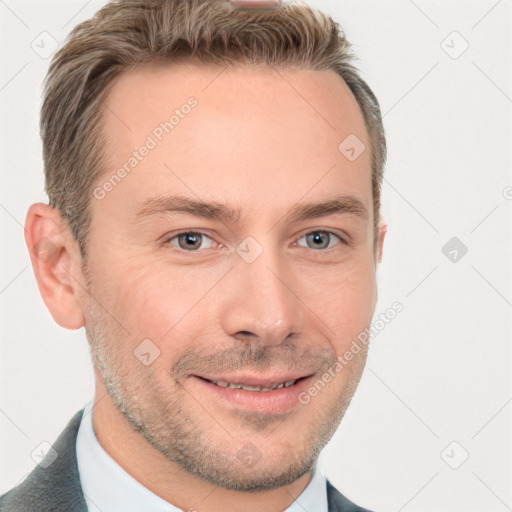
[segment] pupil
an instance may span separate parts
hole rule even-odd
[[[312,235],[311,234],[314,244],[319,245],[323,248],[327,247],[329,244],[329,235],[326,233],[322,233],[318,232]]]
[[[199,238],[197,235],[191,234],[185,234],[182,239],[182,241],[184,237],[185,243],[186,248],[196,248],[198,245]]]

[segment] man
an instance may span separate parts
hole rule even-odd
[[[41,118],[46,184],[50,204],[32,204],[26,218],[26,239],[40,293],[57,324],[69,329],[85,328],[95,372],[95,399],[75,415],[46,457],[24,482],[0,498],[1,511],[284,511],[362,511],[329,483],[317,465],[318,455],[335,432],[355,392],[367,359],[367,344],[359,345],[350,358],[342,357],[371,322],[377,300],[376,275],[387,227],[380,217],[380,188],[385,157],[385,138],[377,99],[352,65],[349,45],[339,27],[328,17],[303,5],[269,6],[255,11],[241,2],[194,0],[125,0],[108,3],[94,18],[77,26],[52,61],[47,80]]]

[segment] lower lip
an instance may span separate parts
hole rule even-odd
[[[225,403],[226,405],[249,411],[257,411],[263,413],[274,414],[285,413],[291,409],[299,403],[298,396],[308,388],[311,377],[304,378],[292,386],[268,391],[249,391],[227,387],[222,387],[204,379],[198,377],[192,376],[193,381],[200,389],[200,396],[204,396],[204,392]]]

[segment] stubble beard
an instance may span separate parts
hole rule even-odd
[[[133,360],[123,365],[125,358],[119,349],[127,340],[127,336],[92,298],[88,297],[89,323],[86,328],[92,362],[100,374],[108,393],[131,427],[142,436],[169,461],[179,466],[186,471],[222,488],[248,492],[276,489],[292,483],[314,467],[321,451],[333,436],[341,421],[357,388],[366,359],[362,356],[359,365],[349,365],[342,370],[350,373],[345,386],[316,421],[310,431],[306,442],[301,444],[291,441],[295,451],[287,451],[285,461],[271,457],[265,458],[265,448],[273,436],[279,435],[279,425],[269,428],[265,421],[254,414],[238,416],[242,430],[256,432],[257,438],[266,428],[269,432],[268,437],[260,445],[262,457],[253,467],[247,468],[232,449],[236,441],[222,425],[226,418],[215,418],[204,412],[205,421],[214,425],[222,435],[223,439],[209,439],[206,430],[197,419],[193,418],[171,388],[173,380],[169,377],[166,389],[155,377],[150,368],[142,365],[132,353]]]

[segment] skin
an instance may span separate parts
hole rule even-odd
[[[335,431],[355,391],[365,365],[367,350],[363,348],[308,405],[296,404],[283,415],[238,409],[206,392],[194,374],[205,372],[222,374],[236,368],[252,375],[293,369],[315,374],[315,381],[343,354],[361,331],[370,326],[377,299],[376,268],[381,259],[387,225],[381,220],[374,245],[370,150],[366,150],[352,163],[337,148],[349,134],[356,134],[369,149],[368,135],[358,105],[342,79],[332,72],[245,67],[226,69],[191,62],[169,65],[145,64],[118,77],[110,91],[103,116],[108,173],[99,186],[145,142],[148,135],[193,95],[199,103],[104,199],[91,199],[92,219],[86,266],[65,222],[53,208],[40,203],[30,206],[26,221],[26,239],[29,249],[47,238],[56,250],[48,260],[30,252],[41,296],[56,322],[69,330],[85,327],[95,369],[94,431],[101,445],[117,463],[152,492],[183,510],[282,511],[308,486],[318,455]],[[138,218],[136,212],[154,195],[174,195],[221,203],[236,211],[233,221],[209,219],[182,213],[162,213]],[[326,201],[336,196],[353,196],[365,206],[367,218],[350,213],[330,214],[291,223],[286,215],[298,204]],[[150,365],[143,365],[133,352],[147,338],[161,352]],[[250,264],[235,250],[250,235],[264,251]],[[262,457],[250,468],[236,457],[248,442],[256,447]],[[176,234],[201,231],[206,235],[192,240],[195,251],[187,249],[187,238]],[[333,233],[322,238],[318,230]]]

